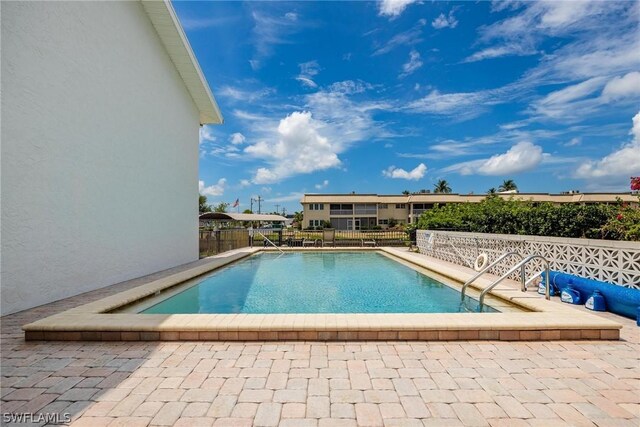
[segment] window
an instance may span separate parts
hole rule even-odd
[[[397,204],[395,205],[396,209],[406,209],[406,205],[404,204]]]
[[[310,204],[309,205],[309,210],[323,210],[324,208],[324,204],[318,203],[312,203]]]
[[[323,222],[322,220],[309,220],[309,227],[318,227],[322,226]]]
[[[353,214],[353,205],[351,204],[330,204],[330,214],[333,215],[349,215]]]
[[[388,225],[389,221],[388,219],[379,219],[378,222],[379,225]]]
[[[377,213],[376,204],[355,204],[355,214],[371,214],[375,215]]]
[[[386,204],[379,204],[378,207],[380,209],[388,209],[388,205]]]

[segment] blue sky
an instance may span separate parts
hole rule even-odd
[[[176,11],[226,120],[223,125],[202,127],[200,142],[200,189],[211,203],[240,201],[241,209],[248,208],[250,197],[263,196],[263,211],[273,211],[276,204],[290,212],[300,209],[299,199],[303,193],[323,192],[338,193],[348,192],[390,194],[431,188],[438,179],[446,179],[456,193],[483,193],[507,179],[514,179],[522,192],[599,191],[629,191],[629,176],[640,174],[640,42],[638,35],[640,10],[639,2],[417,2],[404,0],[373,2],[173,2]]]

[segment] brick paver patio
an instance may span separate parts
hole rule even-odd
[[[73,426],[144,426],[148,425],[217,426],[441,426],[640,426],[640,330],[632,321],[603,313],[624,324],[621,341],[487,342],[336,342],[332,343],[274,342],[24,342],[21,325],[83,303],[89,302],[179,270],[174,269],[12,315],[2,317],[1,385],[3,425],[7,425],[6,413],[71,414]]]

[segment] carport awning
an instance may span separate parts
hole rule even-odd
[[[209,220],[232,221],[244,221],[249,222],[260,221],[283,222],[287,221],[285,217],[279,215],[269,214],[255,214],[233,213],[209,212],[201,215],[199,217],[200,220]]]

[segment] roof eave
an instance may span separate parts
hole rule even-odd
[[[174,10],[169,0],[158,1],[152,0],[141,0],[142,5],[164,46],[171,60],[182,79],[191,97],[199,112],[199,118],[200,124],[223,124],[222,114],[197,61],[186,36]]]

